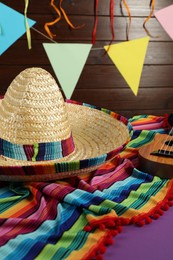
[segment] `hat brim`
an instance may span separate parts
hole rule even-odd
[[[106,109],[100,108],[87,104],[69,100],[67,100],[66,105],[70,124],[71,124],[73,138],[75,147],[75,151],[70,155],[60,159],[51,161],[32,162],[15,160],[13,159],[1,156],[0,159],[0,181],[44,181],[60,179],[74,176],[95,170],[104,163],[114,158],[125,146],[129,142],[132,132],[132,127],[126,118],[118,114]]]

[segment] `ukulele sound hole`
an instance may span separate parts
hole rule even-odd
[[[173,140],[169,141],[169,140],[164,143],[169,146],[173,146]]]

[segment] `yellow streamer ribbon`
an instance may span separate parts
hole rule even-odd
[[[27,11],[29,3],[29,0],[25,0],[25,7],[24,11],[25,21],[26,33],[28,45],[28,48],[31,49],[31,35],[29,25],[27,19]]]
[[[126,26],[126,40],[128,41],[129,40],[129,36],[131,24],[131,13],[128,5],[126,1],[127,0],[121,0],[120,5],[122,15],[124,16],[123,10],[122,7],[122,2],[123,4],[126,9],[128,15],[129,21],[128,25],[127,23]]]
[[[44,27],[47,33],[50,37],[52,40],[54,36],[57,36],[51,32],[49,28],[49,26],[51,26],[60,21],[62,16],[63,15],[65,19],[69,26],[73,29],[78,29],[83,27],[85,25],[78,26],[74,26],[69,19],[65,11],[62,6],[62,4],[63,0],[60,0],[59,3],[59,10],[58,7],[54,4],[54,0],[51,0],[51,5],[54,9],[58,15],[58,18],[51,22],[49,22],[45,23]]]

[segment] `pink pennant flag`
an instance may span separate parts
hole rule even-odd
[[[171,5],[167,7],[160,10],[155,13],[155,16],[163,28],[171,38],[173,41],[173,5]]]

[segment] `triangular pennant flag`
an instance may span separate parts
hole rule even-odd
[[[146,37],[116,44],[112,44],[109,49],[109,46],[104,46],[105,50],[108,50],[108,54],[111,59],[118,69],[128,84],[135,95],[137,95],[141,76],[144,62],[147,48],[148,44],[150,38],[148,36]]]
[[[86,61],[92,46],[92,44],[73,44],[69,43],[65,44],[45,43],[43,43],[43,45],[56,75],[61,86],[67,99],[70,99],[77,83]]]
[[[159,22],[162,26],[163,28],[171,38],[173,41],[173,5],[171,5],[167,7],[160,10],[155,13],[155,16]]]
[[[25,22],[25,18],[22,14],[7,6],[2,3],[0,3],[0,24],[1,28],[0,41],[0,56],[4,52],[16,41],[26,32]],[[33,26],[36,22],[34,20],[28,19],[27,19],[29,27],[29,28]]]

